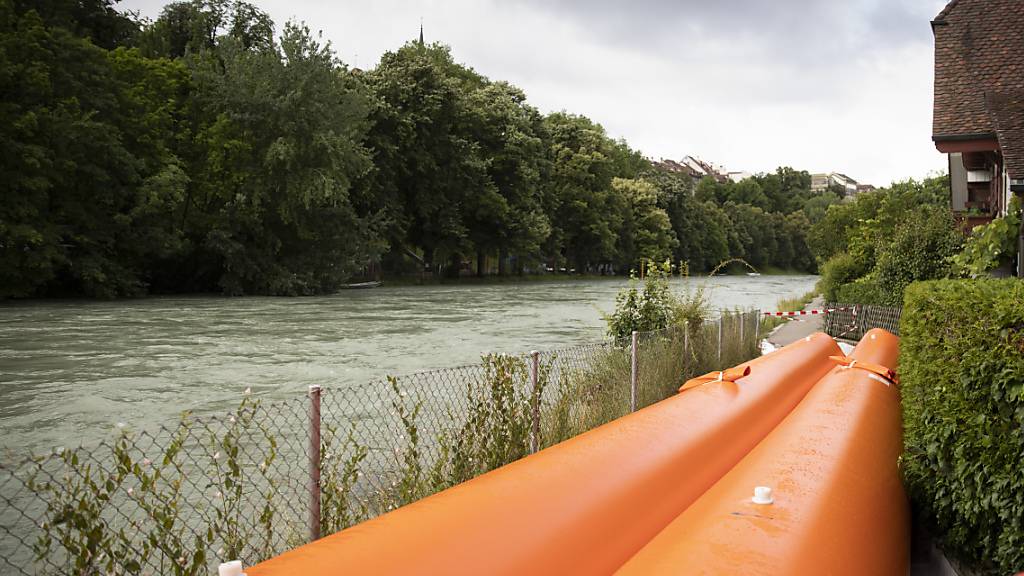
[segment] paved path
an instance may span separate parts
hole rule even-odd
[[[767,339],[774,347],[782,347],[812,334],[823,330],[823,315],[812,315],[786,321],[770,333]],[[819,295],[805,306],[806,310],[822,308],[824,303]]]

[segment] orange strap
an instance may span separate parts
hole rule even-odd
[[[858,368],[880,376],[890,382],[897,385],[899,384],[898,376],[896,372],[882,365],[860,361],[847,356],[830,356],[830,359],[840,365],[849,368]]]
[[[696,378],[690,379],[679,388],[679,393],[711,382],[734,382],[738,379],[750,374],[750,366],[733,367],[723,371],[714,371]]]

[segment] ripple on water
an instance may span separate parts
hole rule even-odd
[[[164,297],[133,301],[99,302],[77,301],[16,303],[0,305],[0,450],[44,450],[56,445],[72,445],[108,436],[118,421],[135,428],[174,423],[182,411],[222,412],[237,403],[246,387],[269,400],[301,397],[312,383],[351,389],[383,376],[477,363],[483,351],[519,353],[532,349],[555,349],[603,339],[604,327],[600,312],[613,310],[615,293],[628,283],[621,279],[423,287],[392,287],[307,298]],[[772,308],[779,298],[801,295],[814,287],[816,276],[742,277],[706,279],[713,308]],[[685,281],[673,280],[673,289],[681,290]]]

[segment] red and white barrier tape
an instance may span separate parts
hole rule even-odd
[[[855,307],[843,307],[841,308],[837,308],[805,310],[785,312],[763,312],[763,315],[768,316],[794,316],[813,315],[826,314],[838,311],[855,310]]]

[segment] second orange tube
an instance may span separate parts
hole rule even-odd
[[[735,382],[712,381],[477,478],[331,536],[293,550],[246,570],[250,576],[373,574],[608,574],[623,564],[751,450],[797,405],[814,383],[833,367],[828,357],[841,353],[833,340],[824,334],[818,334],[748,363],[751,373]]]

